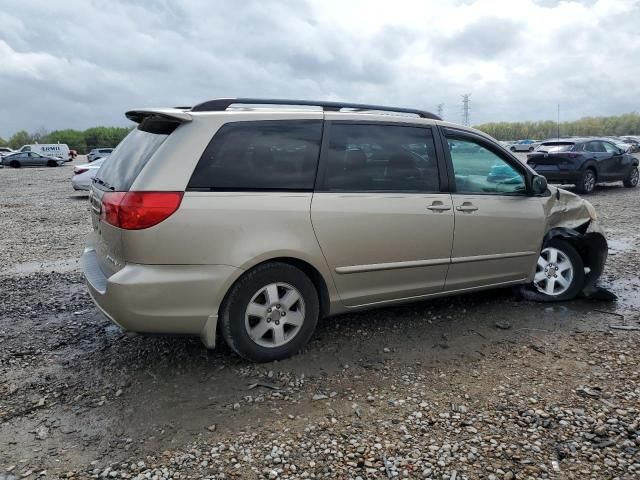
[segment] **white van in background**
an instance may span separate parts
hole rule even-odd
[[[61,158],[66,161],[72,160],[69,155],[70,150],[67,144],[33,144],[29,145],[25,145],[20,148],[18,152],[33,152],[41,154],[41,155],[50,156]]]

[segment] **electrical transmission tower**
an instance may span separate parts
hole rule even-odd
[[[444,105],[445,104],[441,103],[437,105],[437,115],[441,118],[443,118]]]
[[[470,95],[472,94],[463,94],[462,96],[462,100],[463,108],[462,115],[463,125],[465,126],[469,126],[470,124]]]

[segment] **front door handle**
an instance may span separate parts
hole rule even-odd
[[[451,209],[451,206],[445,205],[441,202],[435,202],[426,208],[432,211],[447,211]]]
[[[458,211],[465,212],[472,212],[478,210],[478,207],[477,207],[470,203],[465,202],[461,205],[456,207],[457,212]]]

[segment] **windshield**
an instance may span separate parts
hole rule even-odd
[[[138,128],[129,133],[125,138],[114,150],[109,157],[109,161],[100,169],[96,178],[97,182],[114,191],[128,191],[138,175],[152,156],[169,135],[165,134],[159,134],[146,132]]]

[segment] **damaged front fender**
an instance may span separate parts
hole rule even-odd
[[[597,221],[597,216],[595,210],[591,204],[579,196],[565,190],[554,187],[549,187],[551,194],[544,205],[544,210],[547,221],[541,249],[553,238],[563,238],[574,246],[580,255],[585,266],[585,278],[581,293],[588,298],[602,291],[595,286],[604,269],[608,253],[608,245],[604,234]],[[531,286],[526,286],[521,289],[522,296],[531,300],[548,301],[550,298],[540,293]]]

